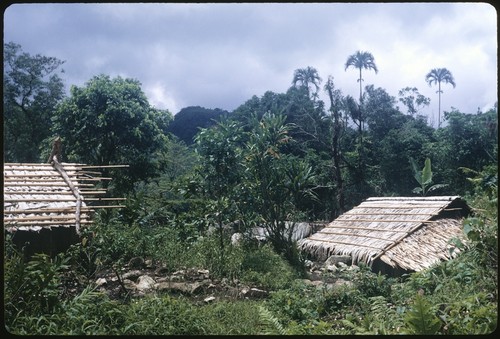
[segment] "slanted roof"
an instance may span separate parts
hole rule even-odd
[[[471,211],[467,204],[458,196],[442,196],[438,197],[383,197],[369,198],[356,207],[340,216],[318,232],[298,242],[300,249],[317,256],[324,257],[335,254],[352,256],[354,263],[362,262],[371,265],[377,258],[392,267],[415,271],[426,268],[442,260],[447,260],[451,258],[449,240],[455,237],[463,238],[462,225],[461,219]]]
[[[10,232],[19,231],[39,231],[44,228],[65,227],[76,227],[78,233],[80,225],[92,224],[91,215],[97,208],[124,207],[119,205],[105,205],[100,201],[109,200],[121,200],[121,198],[101,198],[106,193],[105,189],[96,188],[95,184],[102,180],[110,180],[111,178],[102,178],[99,172],[90,171],[90,169],[110,166],[88,166],[84,164],[72,163],[53,163],[52,164],[36,163],[4,163],[4,229]],[[100,205],[89,206],[89,202],[96,202]]]

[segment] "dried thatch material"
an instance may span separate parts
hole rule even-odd
[[[7,163],[4,166],[4,229],[10,232],[19,231],[39,231],[45,228],[77,226],[77,232],[79,226],[92,223],[91,214],[98,208],[121,207],[125,206],[89,206],[88,201],[99,201],[101,196],[107,192],[103,189],[95,189],[94,184],[100,181],[110,179],[100,177],[100,173],[87,170],[96,167],[73,163],[37,164]],[[121,198],[107,198],[115,201]]]
[[[446,260],[450,258],[448,241],[454,237],[463,238],[462,233],[461,220],[463,216],[468,214],[470,210],[462,199],[456,195],[449,197],[397,197],[369,198],[358,206],[340,216],[320,231],[303,240],[299,241],[299,248],[318,258],[325,259],[332,255],[351,255],[353,263],[363,262],[369,265],[378,259],[393,267],[416,271],[426,268],[440,260]]]

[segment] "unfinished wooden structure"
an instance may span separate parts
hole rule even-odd
[[[464,240],[462,225],[463,218],[470,214],[471,210],[463,199],[458,196],[437,196],[433,197],[385,197],[369,198],[356,207],[340,216],[318,232],[298,242],[299,248],[314,257],[323,260],[332,255],[351,255],[353,265],[362,262],[372,267],[374,271],[397,274],[406,272],[417,271],[427,268],[442,260],[448,260],[458,253],[458,249],[450,253],[453,246],[449,241],[454,237]]]
[[[112,178],[102,177],[100,172],[96,172],[95,169],[110,167],[127,167],[126,165],[106,166],[92,166],[76,163],[59,163],[55,155],[50,163],[4,163],[4,231],[13,235],[14,243],[22,245],[29,242],[32,252],[40,251],[54,253],[65,249],[79,237],[81,228],[92,223],[92,216],[96,209],[109,208],[121,208],[125,206],[115,203],[125,198],[114,198],[106,197],[106,189],[100,187],[99,183]]]

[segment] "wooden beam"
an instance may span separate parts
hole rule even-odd
[[[41,203],[50,202],[75,202],[76,200],[77,199],[73,197],[72,199],[66,198],[57,199],[53,198],[43,199],[23,198],[17,199],[4,199],[4,202],[37,202]]]
[[[5,173],[4,171],[4,177],[9,178],[7,179],[18,178],[27,178],[34,177],[38,178],[43,177],[60,177],[60,174],[55,171],[50,171],[54,173],[50,173],[26,174],[13,174]],[[75,177],[75,178],[79,175],[75,172],[74,174],[68,174],[68,176]]]
[[[409,209],[430,208],[438,208],[440,209],[444,206],[441,204],[437,205],[418,205],[418,204],[402,206],[401,204],[395,205],[363,205],[364,203],[363,203],[355,208],[380,208],[385,209],[383,208],[392,209]]]
[[[44,186],[53,187],[67,187],[66,183],[62,181],[58,181],[53,183],[47,182],[43,181],[45,182],[41,182],[34,183],[18,182],[21,184],[14,184],[19,181],[10,181],[4,182],[4,187],[20,187],[27,186],[46,187]],[[88,187],[92,189],[96,186],[93,184],[88,184],[74,183],[75,186],[80,187]]]
[[[128,165],[85,165],[81,166],[82,169],[86,169],[101,168],[127,168],[130,166]]]
[[[97,209],[114,208],[125,208],[128,206],[122,205],[104,205],[100,206],[91,206],[89,207]]]
[[[73,195],[73,192],[69,191],[7,191],[3,193],[5,194],[3,195]],[[104,194],[107,192],[105,191],[82,191],[81,194]]]
[[[335,219],[334,222],[336,221],[349,222],[378,222],[383,223],[400,222],[407,223],[405,222],[412,223],[434,223],[438,221],[420,220],[404,220],[376,219]]]
[[[396,212],[384,213],[382,210],[382,213],[374,212],[376,213],[359,213],[354,211],[356,210],[350,210],[355,212],[347,212],[342,215],[350,215],[348,216],[355,215],[367,215],[371,216],[376,215],[399,215],[403,216],[410,215],[424,215],[433,216],[436,214],[432,213],[406,213]]]
[[[391,243],[395,241],[393,240],[385,239],[368,235],[356,234],[340,232],[324,232],[323,233],[324,229],[319,232],[316,233],[324,234],[328,234],[343,235],[351,237],[358,237],[369,238],[382,241],[390,242]]]
[[[68,212],[74,213],[75,211],[76,206],[72,206],[74,207],[64,208],[53,208],[39,209],[23,210],[25,209],[5,210],[4,208],[4,215],[7,214],[27,214],[48,213],[70,213]],[[92,208],[88,207],[83,207],[83,205],[81,209],[83,211],[90,212],[94,212],[96,211]]]
[[[122,201],[127,200],[126,198],[86,198],[85,201]]]
[[[3,219],[5,223],[6,222],[11,222],[9,223],[16,222],[23,222],[41,220],[74,220],[75,218],[73,213],[71,214],[65,215],[45,216],[23,216],[22,221],[17,218],[8,217]],[[82,216],[83,219],[89,218],[86,216]]]
[[[320,233],[327,229],[339,228],[340,229],[349,229],[358,230],[356,229],[362,230],[373,231],[378,232],[376,231],[383,232],[403,233],[409,233],[408,231],[398,230],[392,230],[376,228],[357,227],[343,226],[334,225],[332,226],[326,226],[321,230],[316,233]]]
[[[70,225],[75,224],[76,220],[72,220],[74,221],[63,221],[47,222],[43,221],[23,222],[12,222],[7,224],[6,226],[12,227],[13,226],[22,226],[39,225],[43,226],[44,225],[50,226],[51,225]],[[90,220],[83,220],[85,221],[80,221],[81,224],[91,224],[94,222]]]

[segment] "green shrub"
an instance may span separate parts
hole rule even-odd
[[[202,335],[207,334],[207,325],[190,301],[183,297],[171,297],[166,294],[161,296],[148,296],[144,298],[133,300],[130,304],[126,305],[126,313],[127,323],[131,325],[122,328],[122,334],[129,335]]]
[[[220,279],[225,277],[230,279],[239,278],[241,273],[241,266],[243,255],[243,249],[237,246],[231,245],[229,237],[225,236],[223,239],[223,247],[221,248],[219,235],[211,235],[204,237],[200,237],[193,245],[190,249],[190,254],[191,258],[190,263],[195,266],[204,268],[209,270],[212,277]]]
[[[380,273],[376,274],[377,273],[372,272],[370,268],[362,263],[359,264],[360,270],[356,272],[352,275],[352,281],[355,283],[358,290],[364,297],[369,298],[369,297],[382,296],[386,297],[390,296],[391,290],[391,286],[395,283],[396,279],[392,278]]]
[[[254,249],[248,249],[244,252],[243,259],[241,266],[242,272],[241,280],[246,283],[258,285],[260,288],[275,290],[289,287],[295,278],[296,276],[293,269],[285,259],[276,253],[270,245],[267,244]]]
[[[258,334],[256,330],[260,327],[261,320],[258,313],[258,305],[262,302],[245,300],[246,301],[218,301],[201,307],[200,312],[205,322],[206,326],[207,335],[253,335]]]
[[[18,252],[5,258],[5,285],[4,289],[5,295],[4,299],[5,303],[6,325],[13,321],[16,316],[28,314],[49,313],[55,312],[60,305],[60,299],[61,291],[60,286],[62,273],[69,267],[67,264],[68,260],[61,255],[57,255],[53,260],[48,255],[39,253],[33,255],[30,261],[26,263]]]

